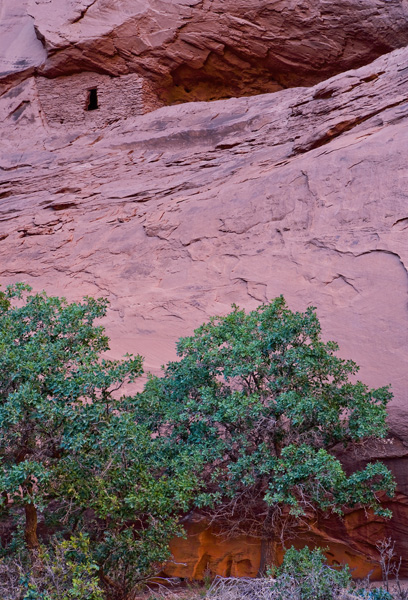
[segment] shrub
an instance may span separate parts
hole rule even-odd
[[[132,383],[142,372],[142,358],[130,356],[115,361],[102,357],[109,347],[104,329],[95,322],[106,314],[107,300],[87,298],[78,303],[69,303],[63,298],[49,297],[44,293],[30,295],[28,286],[17,284],[0,295],[0,508],[2,518],[9,523],[15,520],[14,535],[2,553],[18,553],[23,545],[31,559],[31,572],[45,563],[44,544],[48,539],[39,537],[37,520],[42,519],[51,534],[55,530],[67,538],[80,531],[89,534],[91,559],[98,565],[97,574],[110,597],[119,597],[153,572],[157,564],[169,557],[169,539],[182,533],[178,515],[190,508],[192,495],[197,489],[197,478],[186,448],[170,448],[143,423],[139,424],[134,399],[120,395],[119,389],[126,383]]]
[[[366,600],[393,600],[394,596],[389,592],[383,588],[379,587],[377,588],[367,589],[363,588],[356,590],[355,595]]]
[[[350,587],[351,581],[351,574],[347,565],[340,568],[335,568],[328,565],[323,550],[319,548],[310,549],[306,547],[301,550],[296,550],[293,546],[285,554],[283,563],[277,572],[276,588],[282,595],[283,600],[285,597],[285,588],[296,589],[300,596],[300,600],[336,600],[342,592]]]
[[[18,555],[10,556],[0,561],[0,599],[8,600],[103,600],[104,596],[99,584],[98,572],[99,568],[93,561],[89,538],[81,535],[67,541],[55,542],[47,547],[43,546],[39,548],[38,558],[42,564],[33,566],[26,553],[22,552]]]
[[[310,308],[303,313],[289,311],[282,296],[247,314],[235,306],[230,314],[213,318],[195,331],[193,336],[180,339],[177,347],[179,360],[168,364],[162,377],[151,377],[143,393],[139,395],[139,417],[168,442],[170,447],[185,447],[189,455],[197,457],[197,475],[202,479],[203,491],[195,497],[195,506],[209,514],[228,536],[243,533],[263,538],[260,573],[267,564],[275,563],[276,543],[287,535],[288,527],[307,522],[315,510],[341,515],[346,507],[365,506],[386,517],[391,515],[380,506],[379,492],[394,493],[394,482],[390,471],[380,462],[369,463],[364,469],[347,474],[335,454],[336,446],[350,447],[386,435],[386,406],[392,396],[388,388],[371,389],[360,381],[352,383],[349,379],[359,371],[355,362],[336,357],[337,343],[322,341],[320,325],[314,309]]]

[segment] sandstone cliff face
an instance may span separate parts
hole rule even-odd
[[[50,0],[3,0],[0,30],[0,56],[4,57],[2,71],[6,73],[26,72],[29,67],[41,67],[40,72],[52,77],[83,71],[93,71],[115,75],[138,73],[154,84],[155,91],[164,103],[192,100],[207,100],[267,92],[297,85],[310,85],[342,71],[368,63],[380,55],[408,44],[408,0],[350,0],[339,2],[323,0],[182,0],[53,0],[51,6]]]
[[[408,556],[407,462],[408,446],[406,364],[408,356],[407,332],[408,252],[407,233],[408,49],[401,48],[367,65],[308,87],[286,89],[273,94],[169,106],[142,115],[157,106],[157,82],[162,81],[166,103],[187,96],[169,97],[173,85],[184,87],[189,79],[197,84],[187,93],[196,98],[199,89],[218,89],[217,77],[208,83],[206,68],[222,74],[236,55],[254,67],[249,91],[274,89],[297,83],[307,84],[407,41],[406,2],[349,2],[337,7],[328,3],[238,2],[222,13],[219,2],[114,2],[70,2],[54,2],[52,15],[43,0],[28,5],[40,39],[31,35],[23,1],[18,9],[6,1],[2,7],[3,29],[23,32],[14,57],[36,47],[25,65],[12,64],[3,79],[4,92],[0,100],[0,283],[27,280],[33,287],[74,299],[86,294],[107,296],[112,303],[107,325],[115,357],[129,351],[144,354],[146,368],[155,371],[175,355],[174,342],[214,314],[228,312],[232,301],[249,309],[282,293],[293,310],[315,305],[326,337],[340,342],[341,354],[361,364],[361,378],[376,387],[390,383],[395,395],[390,414],[391,442],[371,452],[386,460],[399,482],[392,523],[386,524],[353,511],[342,523],[322,521],[312,526],[312,539],[331,546],[332,560],[349,559],[361,575],[372,569],[376,538],[391,534],[398,540],[397,553]],[[173,546],[177,565],[167,565],[167,573],[200,577],[207,566],[222,574],[254,574],[260,561],[257,540],[237,540],[223,544],[196,516],[188,525],[190,540]],[[266,50],[281,30],[279,66],[274,70],[267,58],[279,52]],[[242,70],[244,83],[249,71],[237,61],[228,84],[240,94],[237,73]],[[100,111],[86,111],[90,89],[99,89]],[[105,73],[124,74],[129,79],[108,79]],[[209,40],[216,46],[223,40],[226,50],[210,49]],[[69,81],[79,81],[74,93],[70,99]],[[274,22],[279,24],[268,39],[265,33]],[[265,69],[274,76],[260,84]],[[66,119],[73,109],[82,117]],[[144,40],[140,51],[131,44]],[[177,82],[176,70],[186,74]],[[359,46],[356,31],[365,41]]]

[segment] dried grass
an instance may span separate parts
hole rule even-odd
[[[276,586],[276,580],[272,578],[258,578],[254,579],[244,578],[223,578],[217,576],[214,580],[206,595],[206,600],[302,600],[301,591],[295,581],[288,578],[282,585]],[[333,590],[333,597],[337,600],[362,600],[358,597],[346,590]]]

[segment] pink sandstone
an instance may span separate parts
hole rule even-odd
[[[86,71],[117,75],[136,73],[146,78],[165,103],[192,100],[208,100],[261,93],[298,85],[310,85],[345,70],[363,65],[385,53],[408,44],[408,3],[404,0],[291,0],[65,0],[3,0],[0,16],[0,72],[12,74],[26,73],[29,68],[38,68],[40,72],[52,77]]]
[[[232,301],[249,309],[282,293],[293,310],[315,305],[326,337],[340,342],[341,354],[361,364],[361,378],[374,386],[391,383],[394,394],[390,417],[391,441],[374,452],[388,463],[398,478],[399,492],[392,504],[395,517],[388,526],[355,510],[343,523],[323,522],[315,524],[312,536],[331,547],[333,561],[348,557],[361,575],[372,567],[363,554],[376,558],[375,539],[389,533],[397,537],[397,552],[408,555],[407,515],[407,332],[408,250],[407,235],[408,49],[398,49],[357,70],[351,70],[310,87],[298,87],[258,96],[166,106],[143,115],[158,104],[153,86],[157,72],[165,77],[191,62],[179,33],[171,44],[160,34],[143,55],[141,73],[134,67],[133,54],[114,44],[111,56],[106,49],[107,41],[126,39],[126,27],[150,23],[152,10],[158,23],[164,3],[137,3],[139,16],[122,0],[113,15],[99,0],[75,13],[72,3],[58,3],[52,16],[43,1],[31,6],[38,34],[44,37],[48,59],[30,33],[22,4],[20,17],[5,3],[9,33],[21,26],[28,64],[20,72],[14,65],[5,78],[0,104],[0,283],[26,280],[35,288],[76,299],[85,294],[108,296],[112,306],[106,323],[114,357],[129,351],[144,354],[146,368],[158,372],[160,365],[175,357],[175,341],[214,314],[228,312]],[[255,540],[239,540],[222,546],[196,517],[188,524],[191,541],[174,546],[174,554],[186,567],[167,566],[167,572],[200,576],[208,564],[215,573],[251,574],[255,570],[259,548]],[[366,33],[367,55],[348,42],[338,56],[318,67],[317,59],[293,50],[293,70],[286,71],[287,82],[308,84],[352,63],[356,56],[372,56],[384,49],[404,43],[404,2],[386,2],[390,16],[401,10],[401,20],[388,21],[379,1],[380,22],[378,51]],[[205,2],[174,3],[175,21],[185,12],[192,15],[210,6]],[[330,35],[330,49],[336,42],[335,31],[343,31],[343,11],[335,20],[332,7],[328,23],[337,24]],[[100,111],[85,111],[93,87],[100,93]],[[363,20],[368,31],[376,32],[375,2],[366,2],[364,10],[372,7],[373,16]],[[288,24],[300,8],[314,12],[309,4],[293,3],[285,18]],[[324,41],[322,30],[314,31],[303,24],[303,32]],[[224,23],[213,44],[223,37],[228,28]],[[108,78],[110,70],[127,78]],[[43,77],[60,73],[65,75],[54,80]],[[249,48],[257,35],[247,36]],[[167,15],[168,27],[177,27]]]

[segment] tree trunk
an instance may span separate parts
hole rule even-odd
[[[108,576],[104,573],[103,568],[100,568],[99,573],[100,580],[104,586],[106,590],[108,599],[111,600],[121,600],[125,598],[126,594],[121,585],[114,581]]]
[[[25,541],[30,554],[31,564],[34,575],[37,575],[41,573],[43,568],[43,564],[39,552],[39,546],[40,546],[37,535],[37,510],[34,504],[30,503],[24,505],[26,521],[25,526]]]
[[[9,506],[9,502],[8,493],[4,491],[3,491],[1,495],[3,496],[4,500],[4,508],[8,508]]]
[[[259,571],[258,569],[257,577],[265,577],[268,567],[276,566],[277,553],[276,523],[273,517],[273,507],[269,506],[262,526],[261,545],[261,553]]]
[[[31,503],[25,505],[25,515],[26,519],[25,528],[25,540],[28,548],[30,552],[38,550],[39,544],[37,533],[37,511],[35,505]]]
[[[268,539],[262,538],[261,541],[261,546],[260,563],[257,575],[258,578],[262,577],[266,574],[265,573],[267,567],[268,553]]]
[[[266,576],[266,572],[269,567],[276,566],[277,554],[277,543],[274,535],[270,534],[269,536],[262,537],[261,542],[261,553],[260,564],[257,575],[258,578]]]

